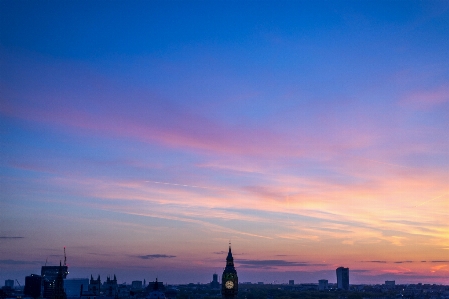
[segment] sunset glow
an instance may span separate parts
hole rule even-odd
[[[356,1],[352,2],[280,1],[162,1],[112,2],[93,1],[2,1],[0,11],[1,42],[0,47],[0,177],[0,280],[38,273],[46,260],[56,266],[66,249],[71,278],[116,274],[119,282],[157,278],[167,283],[210,282],[213,273],[222,271],[230,239],[240,281],[317,282],[319,278],[335,282],[335,269],[340,266],[349,267],[351,283],[381,283],[389,279],[401,283],[449,283],[449,1]]]

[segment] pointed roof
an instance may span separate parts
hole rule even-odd
[[[231,248],[231,246],[229,246],[229,249],[228,254],[226,260],[228,261],[232,261],[233,259]]]

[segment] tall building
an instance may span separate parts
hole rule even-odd
[[[53,298],[51,299],[67,299],[67,297],[64,288],[64,274],[62,266],[60,262],[59,271],[57,277],[55,281]]]
[[[337,287],[340,289],[345,290],[349,290],[349,268],[340,267],[336,269],[337,281]]]
[[[234,266],[233,258],[231,250],[231,246],[229,246],[229,249],[228,254],[226,260],[226,266],[223,272],[222,277],[222,287],[221,291],[223,299],[234,299],[237,297],[238,291],[238,278],[237,273]]]
[[[41,296],[42,277],[40,275],[34,274],[29,275],[31,276],[26,276],[25,278],[24,295],[28,297],[37,298]]]
[[[62,266],[60,262],[60,266],[42,266],[41,271],[42,283],[43,287],[43,291],[42,298],[53,299],[55,295],[56,280],[61,276],[61,280],[65,279],[68,273],[68,268],[66,265]],[[59,283],[57,287],[60,287]],[[63,281],[62,284],[63,286]]]

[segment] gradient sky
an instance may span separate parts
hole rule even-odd
[[[214,272],[222,274],[228,243],[231,239],[239,281],[314,282],[321,278],[336,282],[335,269],[340,266],[350,267],[350,283],[416,282],[449,284],[449,1],[182,1],[1,1],[0,6],[0,189],[0,280],[17,279],[22,283],[26,274],[39,273],[42,264],[57,265],[67,247],[69,278],[116,275],[120,282],[157,278],[167,283],[210,282]]]

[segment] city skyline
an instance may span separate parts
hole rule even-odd
[[[116,274],[120,281],[157,278],[168,283],[209,282],[213,273],[221,273],[230,239],[240,281],[275,281],[316,282],[322,278],[334,283],[336,267],[350,268],[350,283],[434,283],[449,284],[449,77],[449,3],[445,1],[234,1],[110,1],[0,1],[0,177],[0,280],[25,278],[46,263],[57,266],[63,257],[62,247],[67,247],[68,278]]]

